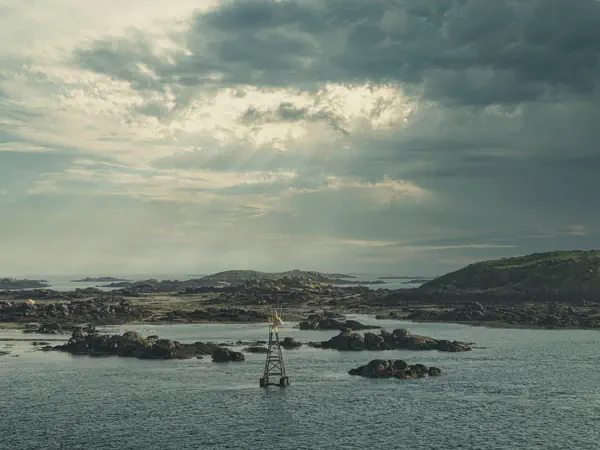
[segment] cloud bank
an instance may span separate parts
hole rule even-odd
[[[548,250],[597,247],[600,219],[598,204],[600,156],[597,121],[600,116],[600,3],[593,0],[500,0],[492,2],[473,0],[308,0],[178,1],[174,6],[157,1],[106,2],[103,9],[89,8],[74,0],[48,0],[44,2],[0,2],[0,250],[0,272],[9,274],[71,272],[204,272],[234,267],[273,270],[292,268],[369,272],[438,274],[478,259]]]

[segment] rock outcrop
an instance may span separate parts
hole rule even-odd
[[[212,358],[214,362],[228,362],[239,361],[243,361],[246,359],[242,353],[230,350],[226,348],[219,347],[212,352]]]
[[[188,359],[195,356],[212,355],[215,361],[222,360],[225,356],[231,360],[243,360],[243,354],[225,349],[216,344],[199,342],[191,344],[183,344],[179,342],[155,337],[144,338],[139,333],[131,331],[127,332],[122,335],[103,335],[93,332],[89,333],[80,328],[73,331],[71,339],[67,343],[49,348],[43,350],[51,350],[62,351],[77,355],[133,357],[141,359]]]
[[[383,360],[377,359],[371,361],[366,365],[353,369],[348,372],[351,375],[356,375],[371,378],[388,378],[392,377],[400,379],[410,379],[419,378],[427,376],[441,376],[441,369],[434,367],[428,367],[421,364],[409,365],[404,360]]]
[[[282,341],[280,346],[287,350],[297,349],[298,348],[302,346],[302,343],[301,343],[290,337],[285,337]]]
[[[342,331],[336,336],[327,341],[309,343],[309,345],[316,348],[331,349],[342,351],[383,350],[435,350],[447,352],[462,352],[471,350],[470,345],[465,342],[435,339],[428,337],[416,335],[412,335],[405,329],[396,329],[392,333],[382,330],[379,335],[369,332],[364,333],[364,336],[358,333],[353,333],[351,329],[347,329]]]

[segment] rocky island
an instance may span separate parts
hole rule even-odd
[[[30,280],[26,279],[4,278],[0,278],[0,290],[15,290],[32,289],[48,287],[49,285],[46,280]]]
[[[77,327],[73,332],[71,338],[67,343],[55,346],[46,346],[41,349],[45,351],[62,351],[77,355],[134,357],[140,359],[188,359],[194,357],[202,357],[206,355],[211,355],[214,362],[241,361],[245,359],[242,353],[230,350],[218,344],[198,342],[191,344],[184,344],[166,339],[160,339],[156,336],[143,337],[138,333],[131,331],[127,332],[122,335],[104,335],[96,333],[95,330],[85,330]]]
[[[123,282],[130,281],[125,279],[110,277],[88,277],[81,279],[73,280],[70,282],[77,283],[85,283],[106,282]]]
[[[309,345],[316,348],[331,349],[342,351],[355,351],[368,350],[372,351],[381,350],[435,350],[447,352],[463,352],[472,350],[470,345],[464,342],[444,340],[440,340],[424,336],[412,335],[405,329],[396,329],[391,333],[384,330],[381,330],[379,335],[373,333],[367,332],[362,336],[349,329],[342,329],[338,335],[333,337],[327,341],[319,342],[311,342]]]
[[[441,376],[441,370],[436,367],[427,367],[422,364],[408,365],[404,360],[380,360],[376,359],[371,361],[366,365],[350,370],[348,375],[356,375],[371,378],[388,378],[393,377],[399,379],[408,379],[421,378],[427,376]]]

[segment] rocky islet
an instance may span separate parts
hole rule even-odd
[[[412,350],[416,351],[425,350],[436,350],[446,352],[463,352],[472,350],[470,344],[458,341],[443,340],[417,335],[411,335],[409,331],[405,329],[397,329],[390,333],[385,330],[381,330],[379,335],[371,332],[366,332],[362,335],[354,332],[351,329],[347,328],[341,330],[339,334],[326,341],[309,343],[310,346],[315,348],[330,349],[341,351],[362,351],[367,350],[371,351],[386,350]]]
[[[409,365],[404,360],[386,360],[376,359],[371,361],[367,364],[350,370],[347,374],[371,378],[386,378],[409,379],[421,378],[427,376],[441,376],[442,370],[434,366],[428,367],[422,364]]]

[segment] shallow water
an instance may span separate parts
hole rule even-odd
[[[8,344],[11,355],[0,357],[0,449],[25,449],[255,449],[388,448],[399,449],[597,449],[597,421],[600,416],[599,333],[595,331],[558,331],[490,329],[450,324],[418,324],[386,320],[387,329],[404,326],[417,333],[440,338],[459,339],[478,343],[474,351],[460,354],[400,351],[345,353],[305,348],[284,353],[291,386],[286,389],[258,387],[265,356],[248,354],[243,363],[215,364],[208,359],[179,361],[144,361],[113,357],[103,358],[75,357],[64,354],[35,352],[29,342],[0,343],[0,351]],[[140,330],[145,335],[154,334],[187,342],[265,339],[265,325],[245,325],[191,325],[114,328],[110,331]],[[445,374],[441,377],[412,380],[368,380],[347,375],[348,370],[376,358],[398,358],[441,367]],[[325,340],[336,332],[314,332],[285,328],[281,334],[304,340]],[[14,331],[1,331],[0,337],[23,335]]]

